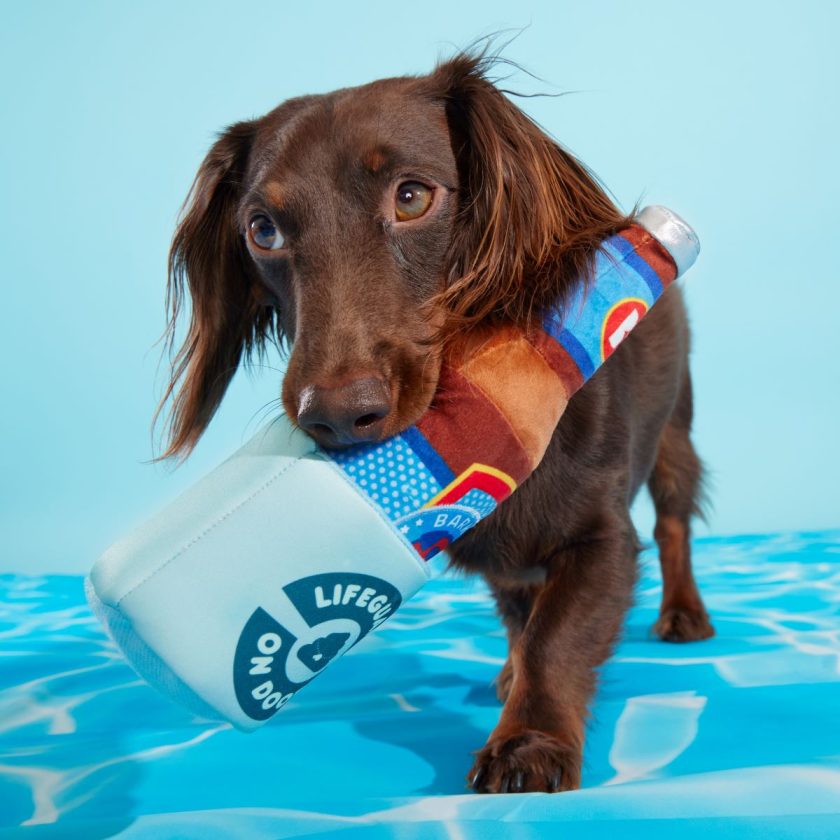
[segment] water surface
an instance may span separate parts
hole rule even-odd
[[[464,776],[500,713],[492,682],[506,655],[506,642],[485,587],[477,580],[440,579],[428,585],[379,630],[310,685],[265,727],[251,736],[192,716],[149,688],[126,664],[86,607],[80,576],[0,576],[0,837],[359,838],[510,838],[532,829],[545,836],[700,837],[840,837],[840,532],[700,540],[695,547],[697,573],[718,633],[712,640],[677,647],[654,640],[648,632],[658,609],[659,577],[655,555],[646,551],[636,607],[629,614],[622,642],[604,668],[588,732],[583,791],[559,795],[474,796],[464,788]]]

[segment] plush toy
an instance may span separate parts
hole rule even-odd
[[[438,553],[496,508],[535,469],[570,398],[618,346],[669,285],[692,264],[700,248],[695,234],[680,218],[661,206],[642,210],[634,224],[604,242],[596,260],[592,282],[581,286],[564,308],[546,312],[540,329],[527,334],[509,327],[455,347],[443,369],[432,408],[414,426],[388,440],[335,452],[324,451],[282,415],[256,434],[251,441],[155,517],[110,548],[95,565],[86,584],[90,603],[138,673],[203,716],[226,719],[243,730],[252,730],[273,716],[298,690],[390,616],[431,577]]]

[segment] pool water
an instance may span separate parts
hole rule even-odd
[[[195,717],[159,695],[130,670],[85,604],[81,577],[0,575],[0,837],[357,838],[506,838],[523,836],[688,838],[840,837],[840,531],[794,535],[704,539],[695,542],[695,569],[718,633],[710,640],[679,647],[654,640],[648,632],[658,609],[660,579],[654,552],[646,551],[636,605],[628,617],[623,640],[603,670],[586,743],[583,789],[570,794],[469,795],[463,778],[499,716],[493,681],[506,656],[506,642],[487,590],[478,579],[445,578],[432,582],[380,629],[334,665],[262,729],[251,736]]]

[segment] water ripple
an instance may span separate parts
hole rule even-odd
[[[486,588],[477,580],[439,579],[428,586],[390,622],[312,684],[264,729],[251,737],[196,717],[161,698],[129,669],[85,606],[81,577],[0,575],[0,835],[25,837],[33,826],[54,826],[58,837],[224,836],[232,825],[238,837],[327,835],[367,827],[371,837],[391,837],[402,825],[423,824],[423,837],[486,837],[489,822],[589,824],[593,821],[718,817],[738,819],[795,817],[790,837],[840,813],[840,618],[840,532],[699,540],[695,547],[698,576],[718,632],[715,638],[695,645],[671,646],[650,638],[660,592],[656,556],[645,553],[637,600],[616,653],[603,668],[586,744],[584,791],[562,796],[477,797],[466,794],[462,777],[500,714],[492,683],[506,655],[506,643]]]

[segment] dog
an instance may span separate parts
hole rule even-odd
[[[552,139],[489,80],[492,58],[466,51],[442,62],[429,75],[386,79],[330,93],[290,99],[259,119],[236,123],[221,134],[198,170],[171,245],[167,298],[170,351],[179,314],[189,294],[192,318],[156,416],[169,405],[167,448],[160,458],[186,457],[204,432],[241,360],[262,354],[270,341],[291,348],[281,399],[288,416],[325,448],[345,447],[386,438],[412,425],[431,404],[447,342],[472,331],[510,324],[528,329],[542,310],[564,299],[590,268],[600,242],[630,223],[587,168]],[[509,655],[497,681],[502,716],[466,777],[476,792],[564,791],[579,788],[587,709],[596,685],[596,668],[610,655],[633,597],[640,544],[628,510],[637,491],[647,483],[656,509],[656,533],[663,578],[663,599],[654,632],[669,642],[705,639],[714,633],[692,573],[689,538],[692,517],[702,512],[702,467],[691,441],[692,391],[688,362],[689,332],[681,292],[675,285],[588,383],[572,398],[537,469],[503,505],[450,547],[451,565],[486,578],[508,635]]]

